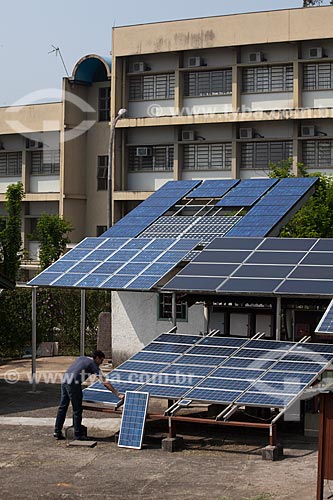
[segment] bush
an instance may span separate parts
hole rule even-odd
[[[75,355],[79,354],[80,336],[80,291],[64,289],[44,289],[37,290],[37,342],[48,341],[59,341],[59,354],[66,355]],[[0,357],[9,358],[22,356],[23,347],[31,345],[31,332],[32,328],[31,309],[31,288],[18,288],[17,289],[3,292],[0,303],[0,315],[2,319],[0,326]],[[100,312],[110,310],[110,294],[105,291],[87,290],[86,295],[86,350],[88,354],[96,348],[97,342],[98,316]]]

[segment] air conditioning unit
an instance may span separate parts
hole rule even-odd
[[[240,128],[239,131],[239,138],[242,139],[249,139],[253,138],[253,129],[251,128]]]
[[[133,63],[131,68],[132,70],[132,72],[142,72],[146,71],[147,67],[145,63],[145,62],[140,61],[142,62],[135,62]]]
[[[27,138],[26,141],[26,149],[39,149],[43,148],[43,143],[39,141],[32,140]]]
[[[203,62],[201,57],[197,56],[192,56],[187,59],[187,67],[199,67],[203,65]]]
[[[195,132],[192,130],[183,130],[182,133],[182,141],[194,141],[195,139]]]
[[[145,157],[152,156],[152,148],[150,147],[137,147],[136,150],[136,156],[141,157]]]
[[[313,48],[309,48],[308,55],[309,58],[314,58],[312,59],[318,58],[322,58],[323,56],[323,51],[322,47],[311,47]]]
[[[249,62],[254,63],[262,62],[264,60],[263,53],[261,52],[253,52],[249,53]]]
[[[316,135],[316,131],[315,126],[314,126],[305,125],[301,126],[301,136],[304,137],[312,137]]]

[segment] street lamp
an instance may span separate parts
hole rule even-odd
[[[110,129],[109,150],[108,165],[107,191],[107,198],[108,196],[107,205],[107,227],[110,228],[112,224],[112,167],[113,149],[115,130],[116,125],[119,119],[123,118],[127,114],[127,109],[121,108],[118,112],[116,117],[114,119],[112,125]]]

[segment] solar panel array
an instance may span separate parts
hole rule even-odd
[[[239,180],[235,179],[228,179],[226,180],[207,180],[203,181],[201,185],[192,191],[189,196],[192,198],[220,198],[226,194],[229,190],[239,183]]]
[[[87,238],[66,254],[55,263],[30,281],[30,285],[39,285],[60,287],[92,288],[138,290],[153,288],[155,284],[181,261],[185,258],[189,251],[197,246],[198,240],[188,239],[184,240],[168,239],[163,240],[140,238],[127,239],[123,238],[100,238]]]
[[[220,337],[207,337],[171,333],[161,335],[143,349],[110,373],[107,378],[117,389],[123,392],[129,389],[149,393],[151,397],[170,399],[184,399],[212,403],[261,406],[286,408],[329,366],[333,359],[333,345],[321,344],[304,344],[288,342]],[[112,403],[113,394],[98,382],[83,391],[84,400],[96,402]],[[97,390],[99,399],[94,398]]]
[[[332,334],[333,332],[333,300],[332,300],[326,310],[315,330],[315,333]]]
[[[224,196],[216,205],[220,207],[251,207],[270,189],[278,182],[278,179],[250,179],[246,180],[243,180],[235,187]]]
[[[264,237],[275,227],[313,186],[317,182],[318,178],[285,178],[281,180],[269,190],[267,194],[261,199],[256,204],[229,233],[228,236],[233,236]]]
[[[208,243],[214,239],[216,235],[223,236],[236,224],[237,224],[242,217],[236,216],[208,216],[202,217],[198,216],[194,217],[188,216],[178,216],[165,216],[161,217],[154,223],[140,234],[140,237],[147,238],[176,238],[189,239],[187,238],[197,239],[203,243]]]
[[[105,232],[102,237],[136,237],[147,227],[162,215],[177,202],[200,183],[200,181],[169,181],[142,203]]]
[[[201,291],[220,292],[234,294],[241,293],[267,295],[271,294],[329,296],[333,296],[333,239],[329,239],[245,238],[226,238],[217,238],[204,249],[172,279],[164,286],[163,290]]]
[[[125,399],[122,416],[118,445],[120,447],[124,447],[137,449],[141,449],[144,429],[149,397],[149,393],[139,393],[131,391],[127,391],[125,394]]]

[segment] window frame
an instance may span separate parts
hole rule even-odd
[[[214,143],[186,144],[183,145],[183,170],[189,171],[192,170],[200,171],[217,170],[227,171],[232,169],[232,141],[229,142]],[[215,164],[219,162],[221,163],[220,168]],[[189,163],[192,159],[193,163],[191,166]],[[206,165],[203,163],[206,162]]]
[[[128,101],[131,102],[139,101],[160,100],[174,99],[175,83],[175,72],[168,73],[149,75],[134,75],[129,77],[128,90]]]
[[[172,320],[172,294],[160,292],[158,295],[157,304],[157,321],[168,321]],[[178,322],[188,322],[188,305],[186,301],[182,301],[176,294],[176,318]]]
[[[109,159],[108,155],[98,155],[97,158],[97,170],[96,175],[97,187],[96,185],[97,191],[107,191],[108,187],[108,167]],[[106,165],[101,165],[102,159],[105,161]],[[105,175],[100,175],[102,173]]]
[[[225,68],[220,70],[192,71],[184,72],[183,79],[183,97],[187,98],[192,97],[199,97],[222,96],[226,95],[228,96],[232,95],[232,68]],[[221,89],[217,89],[220,85]]]
[[[102,86],[104,87],[99,87],[98,94],[98,121],[101,122],[110,122],[110,103],[111,99],[110,92],[110,87],[108,87]],[[106,94],[104,95],[101,94]]]
[[[164,145],[152,145],[128,146],[128,173],[138,172],[161,171],[172,172],[174,167],[174,144]],[[137,147],[146,147],[152,149],[152,156],[136,156],[136,151]]]
[[[22,177],[22,152],[20,151],[10,152],[4,151],[0,151],[0,177]]]
[[[293,141],[291,140],[272,141],[248,142],[244,141],[241,142],[240,163],[240,169],[249,169],[264,170],[269,168],[269,163],[275,163],[288,160],[293,154]],[[256,158],[262,158],[264,154],[263,148],[267,147],[267,152],[266,159],[260,161]],[[277,153],[277,148],[280,144],[282,154]],[[251,162],[251,167],[250,165],[246,162]],[[283,154],[287,152],[289,154]],[[278,156],[273,156],[278,154]]]
[[[293,92],[293,83],[294,73],[292,64],[282,64],[280,65],[272,65],[250,66],[243,67],[242,72],[242,78],[241,93],[243,94],[270,93]]]
[[[60,176],[60,150],[36,150],[31,152],[30,173],[31,175],[42,176],[55,175]]]

